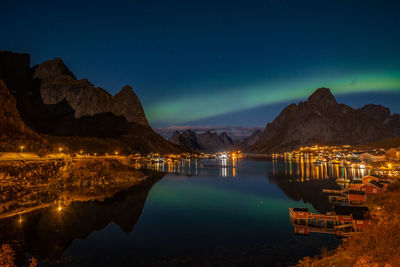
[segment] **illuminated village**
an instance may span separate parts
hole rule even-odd
[[[297,206],[289,209],[290,220],[293,224],[295,233],[307,235],[313,232],[334,234],[340,236],[347,236],[355,232],[363,231],[372,224],[379,220],[379,207],[374,210],[370,210],[365,205],[368,199],[383,193],[387,190],[389,184],[397,181],[400,176],[400,148],[365,150],[353,148],[347,145],[341,146],[318,146],[302,147],[297,150],[281,154],[274,154],[272,158],[284,160],[291,175],[297,176],[301,181],[313,179],[325,179],[336,176],[336,182],[340,189],[336,190],[323,189],[323,192],[329,195],[329,201],[333,210],[322,215]],[[297,162],[297,169],[292,169],[292,162]]]

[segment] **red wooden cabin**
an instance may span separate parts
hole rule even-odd
[[[364,191],[354,190],[349,190],[348,193],[348,201],[350,205],[360,205],[366,202],[367,196],[365,192]]]
[[[368,195],[376,195],[384,191],[384,185],[381,183],[374,180],[371,180],[371,181],[359,187],[359,190],[363,191]]]

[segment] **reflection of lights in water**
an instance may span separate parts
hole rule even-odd
[[[236,170],[235,166],[232,170],[232,173],[233,177],[236,177]]]
[[[228,159],[224,158],[221,160],[222,166],[226,166],[227,164],[227,160]]]
[[[19,220],[18,221],[21,225],[22,221],[22,218],[20,214],[19,216]]]
[[[227,168],[221,168],[220,171],[220,176],[225,177],[227,177],[228,176],[228,172]]]

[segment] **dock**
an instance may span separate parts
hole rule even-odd
[[[372,219],[369,212],[368,208],[357,206],[335,206],[335,210],[324,214],[322,214],[311,212],[306,208],[289,208],[289,212],[290,220],[296,231],[297,227],[310,227],[316,232],[315,228],[320,229],[319,232],[329,233],[348,232],[356,232],[361,231],[372,223]],[[304,234],[308,231],[304,230]]]

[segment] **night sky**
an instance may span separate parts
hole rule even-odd
[[[303,100],[318,87],[329,87],[340,102],[356,107],[369,103],[378,103],[390,107],[392,111],[400,113],[400,1],[297,1],[204,1],[149,1],[61,1],[1,1],[0,49],[30,53],[32,65],[60,56],[78,78],[84,78],[114,94],[127,84],[131,84],[141,100],[150,123],[155,127],[177,125],[264,125],[275,117],[287,104]]]

